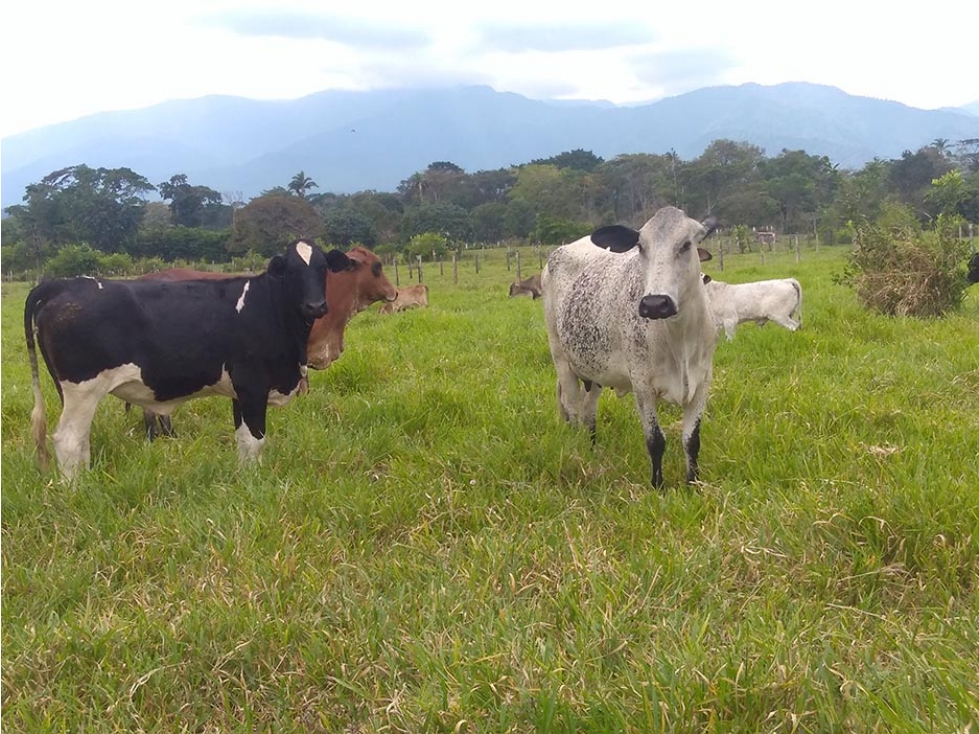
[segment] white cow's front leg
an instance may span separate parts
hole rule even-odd
[[[700,447],[700,429],[702,417],[706,404],[707,384],[703,383],[694,395],[692,401],[684,406],[684,412],[682,430],[682,439],[686,458],[687,476],[687,483],[697,482],[699,475],[698,459]]]
[[[654,488],[661,488],[663,484],[662,461],[666,446],[666,439],[659,425],[656,400],[652,389],[635,389],[635,400],[641,423],[651,464],[651,483]]]
[[[557,394],[559,411],[563,419],[570,424],[575,425],[581,421],[581,387],[578,379],[568,363],[563,361],[555,364],[557,375]]]

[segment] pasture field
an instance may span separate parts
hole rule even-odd
[[[458,285],[426,265],[431,308],[381,317],[374,308],[350,322],[344,356],[327,371],[311,374],[311,393],[269,413],[269,437],[261,467],[238,468],[229,400],[212,398],[185,404],[173,417],[178,437],[146,445],[138,414],[109,397],[95,415],[92,470],[72,489],[37,471],[29,435],[31,392],[23,329],[24,283],[2,285],[2,725],[6,732],[796,732],[978,732],[979,717],[979,287],[973,288],[960,314],[931,322],[869,315],[833,277],[844,265],[843,249],[804,250],[800,265],[789,252],[727,256],[722,274],[715,258],[704,270],[730,283],[794,275],[804,286],[804,329],[743,325],[731,344],[720,338],[702,434],[701,486],[685,487],[678,408],[664,407],[666,491],[650,489],[648,460],[632,399],[602,395],[597,444],[559,421],[540,300],[508,299],[503,250],[484,253],[480,275],[463,260]],[[42,376],[50,431],[58,418],[58,398],[47,374]],[[523,276],[537,272],[537,258],[526,252]]]

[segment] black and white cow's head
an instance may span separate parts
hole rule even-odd
[[[700,262],[712,259],[711,254],[698,246],[718,225],[712,217],[702,223],[688,217],[676,207],[663,207],[638,231],[619,225],[601,227],[590,236],[596,246],[618,253],[627,252],[638,245],[640,266],[644,269],[645,288],[638,304],[639,317],[649,319],[665,319],[678,314],[686,294],[701,286]]]
[[[275,256],[270,260],[267,270],[269,277],[282,283],[282,289],[294,302],[303,320],[310,324],[327,313],[326,292],[326,271],[338,272],[352,268],[353,262],[341,251],[336,249],[326,253],[316,244],[303,240],[297,240],[289,245],[284,254]]]

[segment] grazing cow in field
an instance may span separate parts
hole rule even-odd
[[[66,478],[72,479],[80,468],[90,466],[90,428],[97,406],[108,393],[166,416],[183,401],[212,394],[232,397],[239,458],[243,461],[258,460],[265,439],[267,406],[284,404],[298,391],[306,368],[306,344],[313,321],[326,313],[326,271],[348,268],[350,259],[338,249],[326,254],[317,246],[300,240],[291,244],[283,255],[272,257],[265,273],[252,277],[174,282],[145,280],[115,281],[88,277],[44,281],[29,292],[25,307],[25,328],[35,402],[32,417],[32,430],[42,468],[48,464],[43,396],[40,389],[34,336],[64,405],[53,441],[59,468]]]
[[[313,323],[307,343],[308,367],[315,369],[325,369],[341,355],[344,349],[344,328],[354,316],[377,301],[393,301],[397,296],[397,291],[384,274],[381,261],[374,253],[362,246],[357,246],[345,253],[351,262],[348,269],[337,272],[328,272],[326,279],[327,313]],[[186,269],[171,269],[141,276],[142,279],[163,280],[220,279],[234,276]],[[144,409],[144,424],[151,441],[157,434],[156,422],[159,418],[161,433],[172,436],[172,424],[168,415],[158,416],[148,409]]]
[[[393,301],[389,301],[381,306],[379,313],[389,314],[417,307],[428,307],[428,286],[424,284],[418,284],[397,289],[397,298]]]
[[[699,223],[672,206],[659,210],[639,231],[618,225],[600,228],[591,235],[552,251],[542,277],[545,321],[556,374],[559,411],[566,422],[584,424],[595,440],[597,404],[602,388],[609,387],[621,394],[633,392],[651,462],[653,487],[663,486],[662,463],[666,442],[656,414],[658,399],[683,406],[682,438],[685,451],[688,483],[697,480],[701,417],[705,407],[717,337],[701,278],[700,261],[712,259],[709,252],[697,246],[714,228],[714,221]]]
[[[979,252],[973,254],[968,263],[967,279],[970,284],[979,283]]]
[[[531,295],[534,300],[541,296],[541,275],[538,274],[526,279],[510,284],[509,297],[524,295]]]
[[[715,325],[719,330],[723,328],[728,340],[732,340],[737,326],[748,321],[754,321],[762,326],[770,320],[792,331],[802,327],[802,288],[795,278],[767,280],[737,284],[731,284],[715,280],[704,273],[703,279]]]

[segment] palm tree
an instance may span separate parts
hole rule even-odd
[[[300,198],[305,199],[306,192],[313,188],[319,188],[318,184],[310,178],[306,176],[301,169],[291,180],[287,187],[288,190],[295,193]]]
[[[943,158],[947,157],[949,150],[949,140],[941,137],[932,140],[931,146],[935,148]]]

